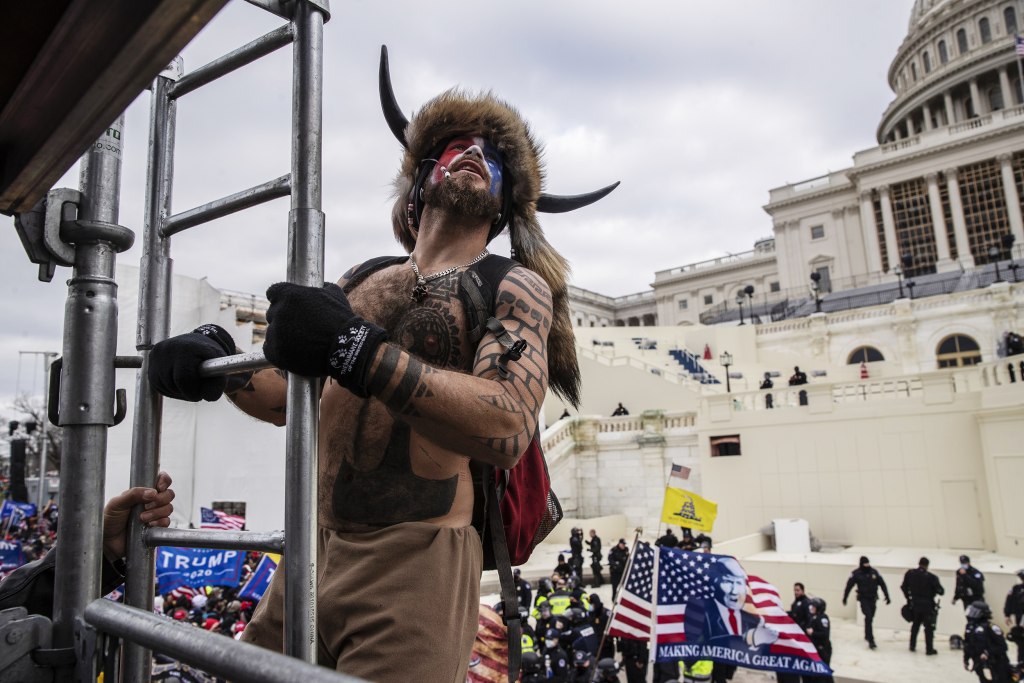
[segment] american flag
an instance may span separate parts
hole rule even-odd
[[[656,641],[658,645],[685,642],[685,612],[688,602],[713,598],[714,589],[709,570],[714,563],[731,558],[711,554],[690,552],[672,548],[658,547],[658,599],[656,625]],[[630,639],[645,640],[650,638],[652,606],[652,581],[655,549],[645,543],[639,543],[633,556],[632,565],[610,621],[608,635]],[[786,613],[777,590],[770,584],[757,577],[747,576],[746,611],[759,614],[767,626],[779,632],[779,639],[769,647],[770,654],[795,655],[819,661],[820,657],[810,640]]]
[[[231,515],[223,511],[201,507],[201,529],[242,530],[245,525],[245,519],[243,516]]]
[[[688,480],[691,470],[690,468],[672,463],[670,476],[679,478],[684,480]]]
[[[1015,36],[1015,51],[1017,55],[1024,56],[1024,36],[1018,35]]]

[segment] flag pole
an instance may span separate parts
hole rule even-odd
[[[649,639],[649,653],[647,677],[648,683],[652,683],[654,670],[656,659],[657,637],[657,619],[660,553],[660,546],[653,546],[654,556],[652,571],[651,600],[650,634]]]
[[[627,563],[619,583],[614,589],[615,598],[612,602],[612,609],[608,620],[603,631],[598,650],[598,657],[602,651],[611,625],[614,620],[615,611],[618,606],[618,600],[624,584],[627,580],[631,569],[635,552],[639,537],[642,531],[642,527],[635,527],[635,533]],[[594,675],[596,676],[597,672],[595,667]]]

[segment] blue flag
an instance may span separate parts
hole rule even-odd
[[[21,541],[0,541],[0,572],[5,573],[10,572],[26,563]]]
[[[0,519],[6,519],[14,513],[15,517],[13,523],[17,523],[22,519],[28,518],[36,515],[37,511],[36,505],[32,503],[25,503],[17,502],[6,498],[0,508]]]
[[[270,555],[264,555],[257,567],[248,580],[238,593],[238,598],[249,598],[258,602],[269,587],[272,578],[278,564]]]
[[[163,594],[184,586],[199,588],[210,585],[236,586],[240,580],[241,570],[244,563],[245,553],[233,550],[219,550],[200,548],[185,548],[165,547],[158,549],[156,560],[156,570],[159,593]]]

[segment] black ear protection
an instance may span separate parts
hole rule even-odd
[[[413,227],[418,231],[424,204],[423,194],[426,181],[433,169],[433,164],[438,163],[437,159],[444,150],[447,140],[433,149],[429,155],[420,161],[419,168],[412,191],[411,202],[413,206]],[[488,243],[492,240],[509,224],[511,215],[513,179],[506,166],[502,172],[502,208],[488,235]]]

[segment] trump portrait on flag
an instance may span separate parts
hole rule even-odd
[[[777,641],[779,636],[777,631],[765,625],[763,618],[744,610],[747,596],[747,576],[736,560],[730,557],[720,557],[717,562],[708,563],[706,569],[713,597],[692,599],[685,612],[685,626],[686,642],[741,647],[767,652],[767,646]]]

